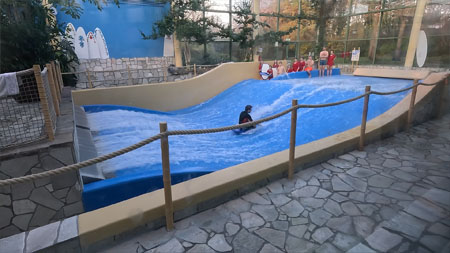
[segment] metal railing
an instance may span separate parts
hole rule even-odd
[[[290,108],[278,113],[265,118],[242,124],[218,128],[185,130],[176,130],[168,131],[166,122],[160,122],[160,133],[128,147],[115,151],[111,153],[87,160],[79,163],[40,173],[11,179],[0,180],[0,186],[15,184],[59,174],[74,170],[78,170],[84,167],[108,160],[144,146],[161,138],[161,153],[165,201],[165,207],[166,225],[168,230],[173,229],[173,207],[171,189],[168,137],[175,135],[188,135],[214,133],[249,127],[278,118],[291,112],[291,124],[289,152],[288,175],[289,180],[293,178],[294,170],[295,146],[296,133],[297,111],[302,108],[320,108],[339,105],[355,101],[364,97],[364,103],[359,144],[358,149],[363,151],[365,143],[366,125],[369,98],[371,94],[376,95],[390,95],[406,91],[412,89],[410,104],[408,114],[406,129],[409,129],[412,123],[416,93],[418,85],[432,86],[436,85],[442,81],[431,84],[418,83],[418,80],[414,80],[414,84],[410,87],[392,92],[383,92],[371,91],[370,86],[366,86],[365,93],[349,99],[331,103],[314,105],[302,104],[299,105],[297,100],[293,100]],[[444,90],[448,85],[448,80],[446,76],[442,86]],[[444,100],[443,96],[444,92],[441,92],[439,104],[442,105]]]
[[[148,83],[167,82],[169,77],[172,74],[168,70],[168,65],[161,68],[130,68],[128,65],[126,69],[98,70],[94,71],[89,70],[83,71],[65,72],[61,75],[67,75],[74,74],[78,77],[77,88],[84,89],[88,89],[100,87],[106,87],[129,86]],[[195,65],[184,66],[176,69],[184,69],[183,75],[192,74],[195,78],[198,74],[202,74],[218,66],[219,65]],[[105,76],[104,73],[110,73]]]
[[[16,75],[19,87],[19,94],[0,98],[0,149],[9,148],[45,139],[53,140],[56,128],[57,116],[60,114],[59,109],[62,80],[59,73],[59,63],[52,62],[45,67],[41,72],[40,65],[34,65],[33,68],[17,72]]]

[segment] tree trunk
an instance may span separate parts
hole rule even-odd
[[[377,44],[378,33],[379,29],[378,28],[381,21],[381,19],[380,21],[381,15],[378,13],[372,15],[373,26],[372,27],[372,34],[369,47],[368,54],[369,59],[373,59],[375,57],[375,53]]]
[[[401,49],[403,37],[406,25],[406,19],[408,18],[402,17],[401,18],[401,23],[398,35],[397,43],[393,58],[394,61],[400,61],[401,53]]]

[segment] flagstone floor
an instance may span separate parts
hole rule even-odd
[[[354,151],[297,173],[292,181],[282,179],[258,190],[214,208],[177,222],[175,231],[168,232],[163,228],[121,240],[102,249],[102,252],[243,252],[380,252],[450,252],[450,113],[439,120],[431,121],[415,127],[408,132],[400,133],[392,137],[367,146],[363,152]]]

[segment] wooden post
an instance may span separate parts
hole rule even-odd
[[[413,118],[415,101],[417,90],[418,85],[418,80],[416,79],[414,79],[414,85],[411,94],[410,104],[409,108],[407,121],[406,130],[409,130],[412,124]]]
[[[50,62],[51,68],[51,75],[53,78],[53,79],[57,93],[57,96],[58,106],[61,101],[61,88],[59,83],[59,79],[57,77],[56,65],[54,61],[52,61]],[[47,69],[49,69],[48,66]]]
[[[168,136],[161,137],[161,153],[162,159],[163,179],[165,199],[165,206],[166,226],[166,230],[170,231],[174,228],[173,219],[173,204],[172,200],[171,181],[170,169],[169,154],[169,149]],[[160,122],[160,132],[162,133],[167,131],[167,122]]]
[[[194,64],[194,71],[193,69],[194,73],[194,78],[197,74],[196,73],[196,64]]]
[[[362,117],[361,128],[359,144],[358,150],[363,151],[364,149],[365,139],[366,125],[368,110],[369,99],[370,95],[369,93],[371,89],[371,86],[366,86],[365,88],[365,92],[366,94],[364,98],[364,102],[363,113]]]
[[[39,65],[33,65],[33,68],[36,81],[41,105],[44,118],[46,132],[50,141],[54,141],[54,135],[53,130],[52,123],[49,110],[48,102],[45,90],[41,73],[41,70]]]
[[[88,69],[86,72],[89,85],[89,88],[93,88],[92,82],[90,76],[90,72]]]
[[[296,133],[297,113],[297,109],[295,109],[291,111],[291,121],[290,138],[289,157],[288,178],[289,179],[291,180],[293,178],[294,170],[295,148],[296,138]],[[299,101],[294,99],[293,101],[292,99],[292,107],[293,107],[297,106],[298,102]]]
[[[60,114],[59,105],[57,94],[57,87],[56,89],[57,84],[54,79],[54,69],[53,69],[51,64],[46,64],[46,65],[48,72],[48,79],[52,96],[52,100],[55,110],[57,116],[61,115]]]
[[[57,74],[59,81],[60,86],[60,90],[64,87],[64,83],[63,82],[61,70],[60,64],[58,61],[56,65],[57,69]]]

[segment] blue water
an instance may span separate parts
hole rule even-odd
[[[330,78],[299,79],[266,81],[248,80],[237,84],[213,98],[201,104],[184,109],[165,113],[122,107],[107,106],[103,112],[101,106],[87,107],[89,123],[99,154],[105,154],[130,145],[159,133],[159,122],[167,122],[169,130],[186,129],[199,129],[219,127],[237,124],[239,114],[247,104],[253,105],[252,118],[257,119],[266,117],[289,108],[292,99],[298,99],[300,104],[317,104],[334,102],[350,98],[364,93],[365,85],[371,84],[373,91],[390,91],[400,89],[411,85],[413,81],[405,80],[342,76],[335,76]],[[289,136],[290,114],[262,124],[255,129],[240,135],[236,135],[230,131],[222,133],[169,137],[171,170],[175,172],[180,171],[214,171],[277,152],[289,148]],[[360,124],[363,104],[363,99],[339,106],[316,109],[299,109],[298,115],[296,144],[300,145],[344,131]],[[155,142],[144,147],[101,164],[104,173],[111,177],[151,171],[161,171],[160,142]],[[368,118],[372,119],[389,109],[403,98],[405,93],[388,96],[372,95],[370,99]]]
[[[213,128],[237,124],[239,115],[247,104],[253,105],[252,116],[254,120],[269,116],[282,111],[290,107],[292,99],[298,99],[299,104],[318,104],[329,103],[347,99],[363,94],[366,85],[370,85],[374,91],[392,91],[411,86],[412,80],[389,79],[347,76],[323,77],[325,78],[274,80],[269,81],[255,80],[246,80],[235,85],[213,98],[201,104],[184,109],[168,112],[159,112],[138,108],[110,105],[85,106],[89,123],[98,153],[102,155],[128,146],[159,133],[159,122],[167,122],[169,130],[196,129]],[[284,150],[289,147],[290,113],[274,120],[262,124],[257,127],[238,136],[231,131],[211,134],[176,136],[169,136],[170,164],[172,176],[172,184]],[[83,196],[86,210],[91,210],[157,189],[162,187],[160,142],[157,141],[129,153],[98,164],[109,179],[85,185]],[[299,109],[298,115],[296,145],[300,145],[332,135],[358,126],[361,122],[363,99],[337,106],[315,109]],[[383,113],[401,100],[408,92],[387,96],[370,95],[368,115],[369,120]]]

